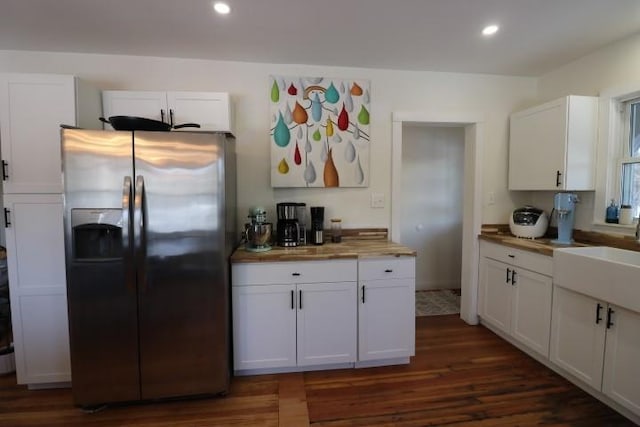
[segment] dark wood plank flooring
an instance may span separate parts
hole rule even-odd
[[[233,378],[229,395],[222,398],[192,400],[113,407],[91,414],[84,413],[73,406],[70,389],[28,391],[25,387],[15,385],[15,375],[0,376],[0,426],[299,426],[309,425],[318,426],[517,426],[540,425],[571,426],[633,426],[631,422],[482,327],[468,326],[456,315],[417,318],[416,356],[410,365],[352,370],[340,370]]]

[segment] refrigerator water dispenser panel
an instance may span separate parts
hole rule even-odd
[[[71,209],[71,216],[72,235],[73,249],[73,258],[78,261],[95,261],[117,259],[121,259],[123,255],[122,226],[122,209]]]

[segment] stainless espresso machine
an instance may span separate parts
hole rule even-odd
[[[277,210],[277,242],[278,246],[289,247],[294,247],[299,245],[300,241],[300,229],[297,214],[299,204],[285,202],[276,204]]]

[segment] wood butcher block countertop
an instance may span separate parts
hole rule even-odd
[[[552,243],[553,238],[545,237],[535,239],[517,238],[510,233],[508,224],[486,224],[482,226],[481,234],[477,237],[482,240],[490,241],[507,246],[539,253],[549,256],[552,256],[555,249],[571,247],[596,246],[606,246],[635,251],[640,251],[640,245],[635,240],[633,236],[623,235],[615,235],[603,233],[579,230],[574,230],[573,237],[576,242],[570,245],[558,245]],[[553,236],[558,232],[555,230],[551,230],[547,233]]]
[[[550,242],[554,239],[546,238],[539,238],[535,239],[519,238],[510,234],[494,233],[483,233],[479,237],[479,239],[489,241],[511,247],[538,253],[548,256],[552,256],[554,248],[555,249],[571,247],[588,246],[590,245],[579,243],[575,243],[571,245],[557,245]]]
[[[416,256],[416,250],[387,240],[355,239],[345,239],[340,243],[326,243],[322,245],[307,245],[289,248],[274,246],[270,251],[262,252],[251,252],[242,247],[238,248],[232,255],[230,259],[231,263],[244,263],[290,261],[305,261],[335,259],[352,259],[387,256]]]

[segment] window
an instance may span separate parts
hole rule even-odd
[[[619,162],[620,180],[620,188],[621,192],[620,197],[621,204],[631,205],[634,218],[639,216],[640,210],[640,98],[635,98],[622,103],[624,114],[624,119],[622,125],[623,132],[621,132],[622,140]]]

